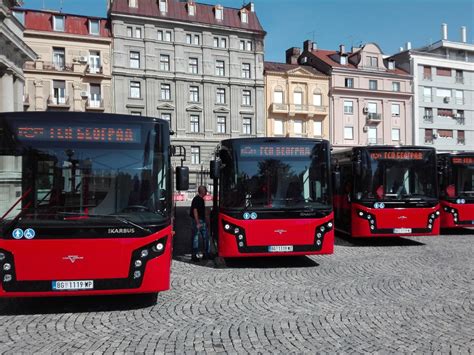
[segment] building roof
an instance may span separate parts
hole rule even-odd
[[[24,24],[25,30],[40,31],[70,34],[84,36],[89,36],[98,38],[105,37],[111,37],[111,31],[110,31],[107,18],[69,14],[55,11],[37,10],[19,8],[15,8],[14,11],[20,11],[25,13],[25,19]],[[65,22],[64,32],[53,31],[53,16],[57,15],[64,16]],[[99,35],[91,35],[89,32],[89,20],[100,20],[100,30]]]
[[[134,8],[128,6],[128,0],[114,0],[110,12],[113,14],[121,14],[151,17],[158,19],[176,20],[179,21],[236,28],[266,34],[262,27],[255,12],[248,11],[248,23],[241,22],[240,17],[240,9],[223,7],[224,16],[222,20],[216,20],[214,12],[215,5],[195,3],[196,9],[195,16],[188,16],[187,1],[168,0],[168,11],[164,13],[159,12],[158,0],[142,0],[138,1],[138,7]]]
[[[313,55],[328,65],[333,68],[348,68],[356,70],[361,70],[349,60],[348,60],[346,65],[340,64],[338,60],[339,56],[339,51],[318,49],[311,51]],[[389,73],[401,75],[409,75],[409,73],[399,68],[395,68],[394,70],[389,70],[387,67],[386,72]],[[344,53],[350,58],[360,52],[358,51],[355,53]]]
[[[268,61],[264,62],[264,70],[266,71],[279,72],[287,72],[298,68],[302,68],[310,72],[315,75],[327,76],[325,74],[310,66],[306,65],[291,64],[274,62],[266,62]]]

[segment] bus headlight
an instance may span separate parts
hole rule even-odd
[[[436,215],[439,216],[440,215],[440,211],[436,211]]]
[[[320,246],[322,242],[320,241],[322,240],[317,240],[316,243],[319,247]]]
[[[133,275],[134,279],[136,279],[140,278],[142,274],[141,273],[140,271],[135,271]]]
[[[3,281],[5,282],[9,282],[12,281],[12,275],[8,274],[4,275]]]
[[[142,258],[146,258],[149,254],[149,253],[147,249],[145,249],[141,251],[140,256]]]
[[[243,236],[241,233],[238,237],[239,240],[243,240]]]
[[[0,252],[0,261],[1,261],[5,260],[6,256],[3,252]]]
[[[3,270],[6,271],[10,271],[11,269],[11,264],[7,263],[6,262],[3,266]]]
[[[157,243],[154,247],[155,250],[158,251],[158,252],[163,250],[164,246],[162,243]]]
[[[142,266],[142,261],[140,260],[136,260],[134,264],[136,268],[138,268]]]
[[[327,224],[328,228],[332,228],[333,227],[333,223],[331,222],[330,222]]]
[[[229,230],[230,229],[230,225],[229,224],[225,224],[224,228],[226,229],[224,230]]]
[[[322,234],[321,233],[317,233],[317,237],[319,240],[322,236]]]
[[[240,229],[236,227],[234,230],[235,235],[236,234],[240,233]]]

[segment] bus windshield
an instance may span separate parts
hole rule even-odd
[[[328,168],[329,158],[327,145],[320,142],[295,140],[273,142],[249,143],[243,141],[224,144],[220,155],[224,166],[221,176],[221,207],[225,208],[252,209],[282,209],[331,208],[331,196],[328,184]]]
[[[170,210],[170,186],[168,149],[163,149],[163,133],[152,124],[134,125],[142,138],[124,143],[109,136],[110,142],[86,142],[73,139],[67,139],[51,141],[34,133],[22,136],[18,134],[20,125],[7,125],[0,132],[0,137],[3,141],[0,148],[0,224],[10,226],[19,220],[37,224],[71,225],[72,222],[82,225],[102,223],[113,224],[122,224],[125,220],[138,225],[160,223],[169,218]]]
[[[454,177],[455,181],[456,195],[459,197],[474,197],[474,163],[467,165],[454,165],[453,172]]]
[[[386,151],[382,150],[378,151],[371,150],[369,151],[362,151],[362,157],[363,168],[360,176],[356,177],[356,195],[357,199],[368,200],[435,200],[437,196],[436,163],[435,152],[425,150],[415,151],[402,150],[398,151]]]

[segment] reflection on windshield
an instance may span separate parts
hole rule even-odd
[[[118,215],[135,222],[148,222],[159,221],[169,214],[169,202],[167,195],[167,166],[166,157],[161,154],[150,152],[150,149],[94,149],[46,148],[41,149],[30,149],[24,156],[0,155],[0,217],[4,220],[13,220],[19,217],[38,220],[84,221],[92,217]]]
[[[326,208],[330,206],[330,195],[328,189],[327,166],[324,162],[325,155],[315,149],[311,156],[301,157],[272,157],[265,159],[257,157],[238,157],[238,147],[234,147],[234,158],[231,157],[231,150],[224,151],[221,155],[224,166],[221,182],[221,206],[229,208],[261,209],[276,208],[290,209],[299,208]],[[313,148],[312,144],[309,153]]]
[[[357,199],[363,199],[386,200],[404,200],[430,198],[436,198],[437,194],[436,185],[436,174],[434,158],[434,154],[428,154],[425,160],[374,160],[367,156],[365,157],[367,164],[360,177],[357,178]]]

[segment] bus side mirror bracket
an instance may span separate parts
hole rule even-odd
[[[210,161],[210,178],[214,180],[219,178],[222,165],[221,161],[216,159]]]
[[[176,175],[175,173],[176,179],[176,190],[181,191],[188,190],[189,188],[189,168],[185,166],[177,166],[176,169]]]

